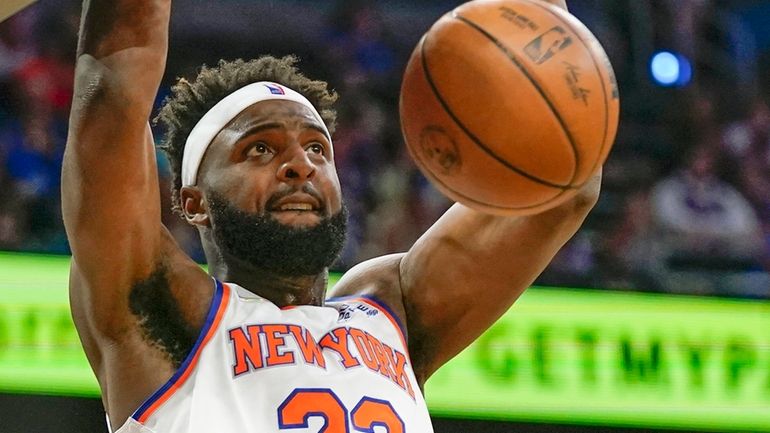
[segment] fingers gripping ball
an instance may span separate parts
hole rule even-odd
[[[538,213],[571,198],[604,162],[615,138],[619,113],[618,89],[610,63],[603,49],[588,29],[566,11],[537,0],[478,0],[460,6],[437,21],[418,43],[407,66],[400,95],[400,116],[407,147],[420,169],[436,187],[452,199],[485,212],[508,215]]]

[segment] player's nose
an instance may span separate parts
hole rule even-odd
[[[288,183],[301,183],[313,179],[316,171],[315,165],[311,162],[305,150],[298,146],[293,146],[286,158],[280,166],[277,175],[279,180]]]

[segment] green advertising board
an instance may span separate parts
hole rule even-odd
[[[770,306],[767,302],[580,290],[533,288],[527,291],[512,309],[479,340],[436,373],[426,385],[426,398],[435,415],[548,422],[681,428],[698,430],[770,432]],[[67,299],[68,258],[0,253],[0,391],[87,396],[99,396],[96,381],[87,363],[71,321]]]
[[[529,290],[504,317],[470,347],[428,381],[426,392],[434,414],[574,423],[683,428],[705,430],[754,432],[770,430],[770,304],[761,302],[577,290]]]

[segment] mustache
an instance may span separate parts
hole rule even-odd
[[[300,187],[292,186],[285,186],[275,193],[267,200],[264,208],[266,212],[276,207],[278,202],[285,197],[289,196],[296,193],[301,192],[311,196],[319,202],[321,208],[320,211],[325,212],[327,206],[326,201],[320,193],[312,186],[308,184],[305,184]]]

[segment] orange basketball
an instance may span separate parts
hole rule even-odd
[[[438,189],[454,200],[487,213],[511,215],[541,212],[568,199],[592,176],[606,159],[615,137],[619,113],[618,89],[610,62],[598,41],[584,25],[566,11],[538,0],[477,0],[462,5],[438,20],[422,38],[413,52],[405,72],[400,97],[400,113],[403,133],[410,153],[422,171]]]

